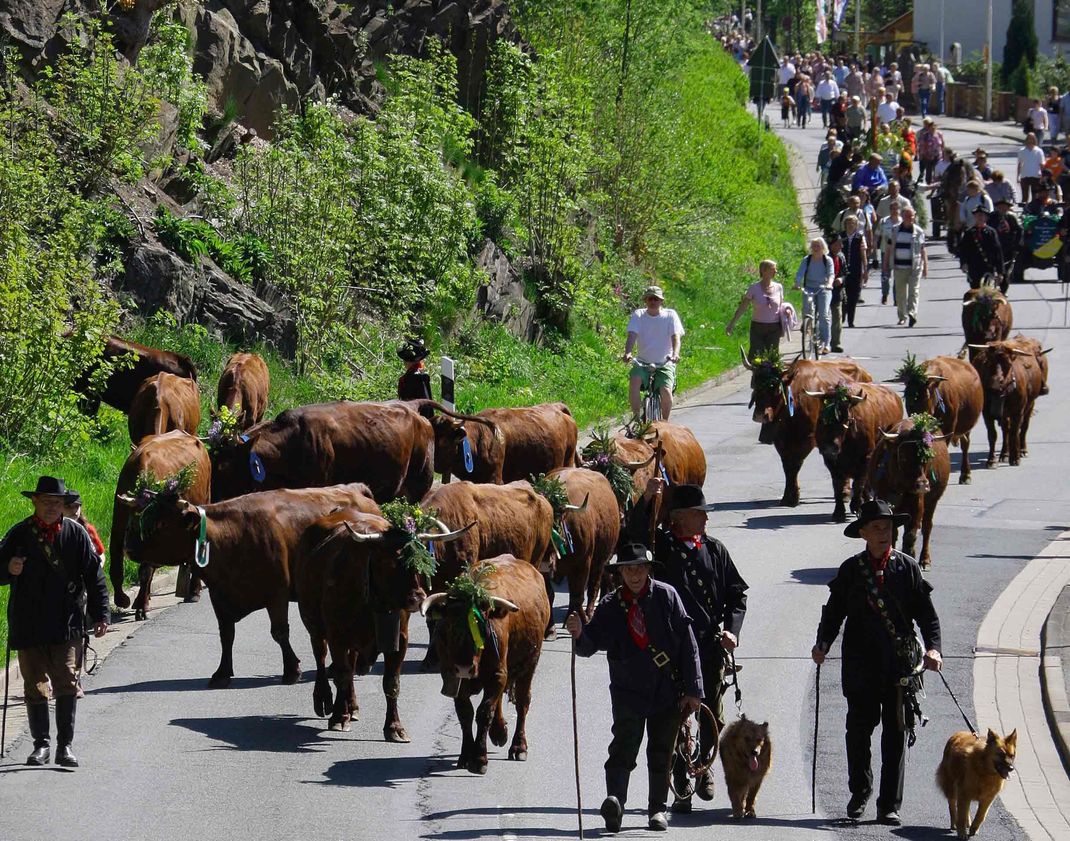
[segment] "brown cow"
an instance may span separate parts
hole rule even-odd
[[[1032,354],[1036,359],[1040,368],[1042,385],[1039,394],[1043,396],[1049,394],[1048,379],[1048,364],[1047,355],[1054,348],[1043,349],[1041,344],[1038,340],[1027,337],[1021,332],[1006,341],[1014,343],[1018,348]]]
[[[267,609],[272,636],[283,653],[283,683],[295,683],[301,678],[300,663],[289,642],[288,603],[295,598],[293,576],[300,559],[297,548],[307,527],[336,508],[365,504],[372,497],[369,488],[361,483],[318,488],[268,491],[199,507],[184,500],[158,508],[152,528],[145,535],[128,528],[127,552],[136,562],[153,566],[177,565],[195,556],[200,528],[205,528],[209,551],[208,562],[198,573],[207,585],[219,628],[222,651],[220,663],[209,683],[210,688],[228,687],[233,675],[233,645],[236,623],[256,610]]]
[[[979,376],[971,363],[957,357],[939,356],[922,363],[922,376],[907,378],[904,395],[907,414],[928,413],[940,421],[942,433],[949,437],[949,443],[960,446],[962,453],[959,484],[971,483],[971,467],[969,461],[969,451],[972,430],[981,414],[984,401],[984,393]]]
[[[90,385],[95,369],[92,367],[82,374],[73,387],[74,392],[84,395],[83,408],[91,414],[95,414],[101,401],[125,413],[129,412],[134,397],[144,380],[159,373],[168,373],[197,381],[196,367],[187,356],[138,344],[111,335],[106,342],[102,357],[105,362],[117,363],[108,377],[101,393],[92,392]],[[127,364],[126,359],[132,359],[132,364]]]
[[[596,606],[604,567],[615,551],[621,528],[621,521],[617,499],[609,482],[601,473],[581,468],[561,468],[548,475],[564,483],[570,503],[575,507],[561,515],[561,533],[567,549],[557,561],[554,576],[555,583],[567,577],[569,584],[569,612],[579,612],[584,607],[584,593],[586,592],[586,616],[589,620]],[[547,588],[551,609],[553,602],[553,588]]]
[[[1013,315],[1011,304],[1004,295],[992,289],[969,289],[963,296],[961,319],[966,345],[978,345],[1006,339],[1012,327]]]
[[[480,483],[502,484],[505,459],[505,439],[501,430],[493,420],[475,415],[466,415],[448,410],[438,402],[428,400],[412,401],[422,416],[428,419],[434,431],[435,443],[434,470],[441,475],[443,483],[448,483],[454,475],[464,480]],[[468,458],[464,455],[467,440]]]
[[[661,445],[662,453],[662,464],[671,485],[686,484],[696,484],[701,486],[706,482],[707,465],[704,451],[691,430],[684,426],[666,421],[657,421],[652,424],[656,437],[655,446]]]
[[[200,440],[184,431],[176,430],[160,435],[146,437],[131,452],[120,472],[117,482],[109,549],[109,573],[117,606],[124,609],[130,607],[130,600],[123,589],[124,567],[124,550],[131,507],[119,499],[130,495],[139,476],[146,473],[158,482],[178,473],[189,464],[196,466],[192,483],[182,496],[192,504],[204,504],[210,501],[211,466],[207,450]],[[139,591],[134,601],[135,619],[145,620],[150,601],[153,567],[146,565],[139,569]],[[185,599],[190,602],[199,600],[200,582],[195,578],[191,583],[191,593]],[[188,567],[191,559],[187,558],[185,563]]]
[[[845,522],[847,518],[845,503],[848,481],[852,483],[850,510],[856,513],[863,501],[863,486],[870,459],[881,437],[881,429],[893,426],[903,417],[903,404],[898,394],[883,386],[870,383],[849,383],[845,381],[823,392],[807,391],[808,396],[817,398],[821,401],[815,434],[815,443],[831,476],[835,503],[833,517],[834,522]]]
[[[248,353],[235,353],[228,360],[217,385],[217,409],[225,406],[237,416],[239,428],[244,430],[260,422],[267,408],[270,386],[270,373],[266,363],[259,355]]]
[[[596,432],[593,436],[593,440],[584,447],[580,454],[581,466],[608,476],[611,464],[621,466],[632,476],[631,489],[626,495],[621,488],[618,503],[622,518],[626,508],[639,500],[655,472],[655,450],[648,442],[619,433],[611,435],[607,432]]]
[[[866,495],[883,499],[892,504],[896,512],[911,514],[912,522],[903,532],[902,551],[914,557],[919,527],[922,532],[922,551],[918,559],[922,569],[931,567],[930,540],[936,506],[947,486],[950,472],[950,461],[945,437],[942,433],[930,434],[916,427],[916,415],[898,422],[890,431],[882,430],[882,438],[872,456],[866,482]]]
[[[576,465],[578,429],[569,409],[564,403],[549,403],[529,407],[484,409],[470,418],[485,422],[478,426],[468,422],[461,424],[454,420],[440,420],[436,422],[436,471],[442,474],[445,482],[451,474],[472,481],[507,483],[546,473],[557,468]],[[462,447],[467,434],[474,466],[471,476],[465,467]]]
[[[1011,466],[1018,466],[1022,457],[1027,454],[1027,433],[1035,402],[1043,387],[1045,371],[1041,367],[1042,355],[1037,355],[1034,348],[1012,340],[971,347],[976,352],[972,362],[979,376],[984,392],[983,414],[989,441],[988,467],[995,467],[996,423],[1000,426],[1003,436],[1000,461],[1008,459]]]
[[[751,403],[754,407],[753,420],[762,424],[759,442],[773,444],[780,457],[785,477],[785,489],[779,504],[792,507],[799,505],[800,496],[798,476],[803,463],[815,445],[814,438],[820,403],[806,396],[806,391],[826,391],[845,378],[857,382],[872,382],[871,375],[851,359],[828,361],[797,360],[784,367],[778,356],[753,366],[741,347],[741,356],[745,367],[754,373]]]
[[[435,589],[441,589],[450,580],[472,567],[481,559],[502,554],[509,554],[526,560],[546,574],[552,574],[556,555],[552,539],[554,515],[551,505],[524,480],[504,485],[479,484],[468,482],[455,482],[437,487],[422,500],[421,507],[426,510],[434,510],[438,518],[450,528],[457,529],[475,521],[475,526],[459,539],[449,544],[436,547],[437,567],[433,582]],[[430,646],[422,664],[424,670],[432,670],[435,665],[435,650]]]
[[[455,708],[462,730],[462,746],[456,765],[480,776],[488,771],[487,735],[496,746],[503,746],[508,738],[508,727],[502,712],[503,696],[506,691],[517,709],[517,719],[509,756],[511,760],[525,761],[528,753],[525,725],[531,699],[531,685],[541,652],[543,631],[551,613],[539,572],[524,560],[504,555],[489,559],[491,568],[482,579],[490,596],[489,603],[479,605],[439,592],[428,597],[422,608],[424,615],[439,620],[442,630],[435,637],[443,682],[443,693],[454,697]],[[469,618],[476,612],[482,647],[475,641]],[[473,709],[471,696],[482,691],[483,696],[477,711]],[[472,735],[473,717],[477,731]]]
[[[200,394],[196,381],[166,373],[160,373],[145,380],[138,389],[131,404],[128,416],[128,428],[132,443],[136,445],[147,435],[159,435],[174,430],[181,430],[196,436],[201,416]]]
[[[382,651],[384,658],[383,689],[387,704],[383,735],[388,742],[409,742],[409,738],[401,722],[398,707],[401,669],[407,648],[409,617],[426,597],[426,577],[403,560],[413,538],[422,542],[453,540],[463,532],[413,535],[394,528],[380,514],[375,502],[368,499],[320,518],[307,529],[296,552],[301,559],[293,575],[301,617],[310,637],[318,671],[313,696],[316,715],[330,715],[328,729],[348,731],[359,712],[353,680],[355,671],[366,675]],[[327,649],[331,654],[337,693],[333,700],[326,666]]]
[[[282,412],[275,420],[252,427],[241,438],[213,452],[213,494],[217,501],[261,490],[326,486],[343,482],[365,481],[380,504],[402,495],[413,503],[427,493],[433,482],[434,438],[430,423],[406,402],[364,403],[341,401],[300,407]]]

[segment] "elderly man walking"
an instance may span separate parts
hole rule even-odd
[[[67,768],[79,766],[71,748],[74,736],[80,658],[79,652],[85,633],[82,599],[94,625],[95,636],[102,637],[107,629],[108,593],[100,559],[86,530],[74,520],[63,518],[66,490],[63,480],[44,476],[39,479],[35,490],[21,492],[33,502],[34,514],[14,526],[0,543],[0,583],[12,587],[9,602],[9,629],[11,649],[17,649],[34,749],[25,764],[41,766],[50,762],[50,734],[48,700],[53,693],[56,700],[57,748],[56,763]]]
[[[916,326],[920,278],[928,276],[928,264],[924,231],[915,222],[915,210],[911,207],[902,211],[902,224],[893,232],[885,249],[884,258],[885,271],[890,271],[893,278],[899,326],[909,323],[910,327]]]

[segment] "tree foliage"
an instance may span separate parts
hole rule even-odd
[[[1026,70],[1030,69],[1036,64],[1038,51],[1038,41],[1036,32],[1033,0],[1012,0],[1011,17],[1008,25],[1003,55],[1002,71],[1004,84],[1011,85],[1014,74],[1020,64],[1025,64]],[[1017,86],[1022,87],[1020,80]]]

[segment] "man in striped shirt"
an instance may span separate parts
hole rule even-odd
[[[915,210],[910,206],[902,211],[902,223],[888,240],[884,254],[884,269],[892,273],[894,284],[899,326],[907,324],[912,327],[916,324],[920,278],[927,277],[928,267],[924,232],[915,222]]]

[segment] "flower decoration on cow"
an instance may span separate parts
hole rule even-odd
[[[915,355],[908,352],[899,368],[895,371],[895,378],[904,385],[904,392],[907,404],[911,405],[923,399],[928,388],[929,378],[928,373],[923,364],[918,362]]]
[[[904,440],[915,442],[918,449],[918,457],[922,463],[930,461],[935,457],[934,442],[941,431],[939,421],[929,413],[919,413],[909,416],[914,428],[904,435]]]
[[[753,362],[753,383],[755,390],[774,391],[779,391],[785,388],[783,380],[783,362],[779,351],[774,348],[756,356]]]
[[[434,573],[436,568],[436,559],[430,548],[419,539],[419,534],[436,531],[449,532],[437,518],[437,512],[432,509],[424,510],[419,506],[399,498],[380,506],[382,515],[391,525],[392,529],[406,541],[399,554],[401,561],[413,572],[419,575],[431,577]]]
[[[592,433],[592,439],[581,451],[582,467],[603,474],[611,485],[619,505],[630,508],[634,486],[632,474],[621,462],[616,443],[606,426],[599,426]]]
[[[447,585],[446,591],[449,600],[468,606],[463,615],[478,652],[484,648],[488,631],[487,618],[493,603],[492,598],[486,586],[487,579],[495,569],[494,565],[488,562],[481,562],[478,566],[458,576]]]
[[[141,538],[152,531],[162,506],[174,506],[193,484],[197,477],[196,464],[190,463],[177,472],[160,479],[147,472],[141,473],[137,478],[130,494],[122,499],[132,505],[138,525],[138,531]]]
[[[240,421],[241,409],[233,410],[224,404],[216,411],[214,419],[204,440],[210,452],[213,456],[222,450],[235,445],[240,441],[243,433]]]

